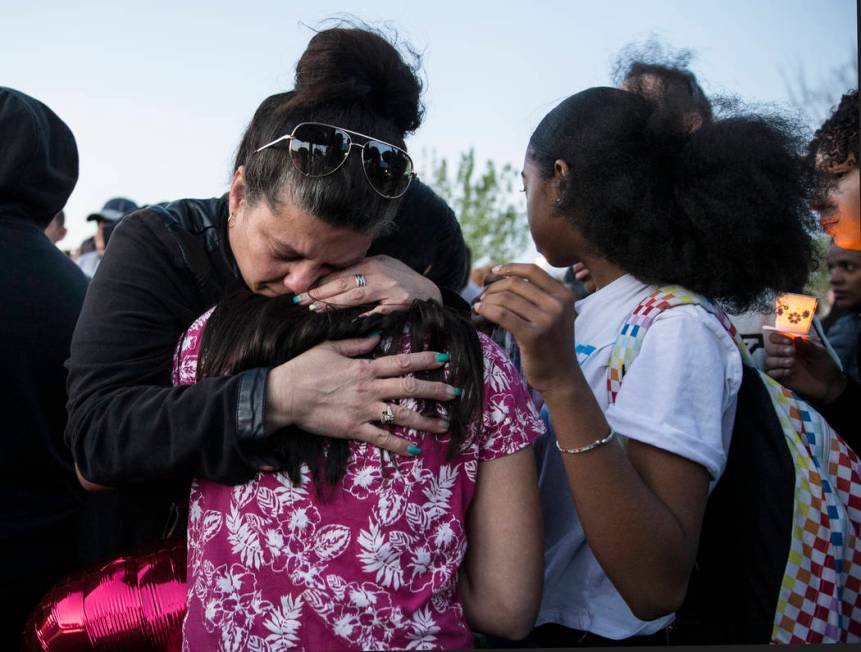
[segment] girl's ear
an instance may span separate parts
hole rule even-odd
[[[568,163],[562,159],[557,159],[554,164],[554,182],[556,193],[555,201],[558,205],[561,201],[561,197],[567,181],[567,177],[570,171]]]

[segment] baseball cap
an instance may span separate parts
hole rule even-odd
[[[125,215],[138,209],[138,205],[134,202],[126,198],[116,197],[107,201],[99,212],[90,214],[85,221],[105,221],[114,222],[118,221]]]

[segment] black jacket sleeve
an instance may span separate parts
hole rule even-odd
[[[244,443],[262,438],[266,369],[251,370],[233,377],[208,379],[194,386],[173,387],[171,381],[172,361],[178,338],[197,316],[218,299],[201,292],[199,277],[194,274],[187,249],[170,244],[171,234],[158,215],[144,213],[128,217],[116,229],[97,273],[88,290],[71,345],[68,387],[69,395],[66,440],[84,477],[96,483],[118,486],[171,478],[204,477],[229,484],[247,481],[256,471],[252,462],[242,451]]]

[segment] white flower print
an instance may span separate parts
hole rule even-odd
[[[403,584],[403,572],[400,561],[401,549],[388,540],[387,536],[381,532],[379,524],[371,520],[369,524],[369,530],[360,530],[358,542],[362,549],[358,556],[363,563],[362,570],[366,573],[375,574],[375,580],[382,583],[383,587],[390,587],[396,590]]]
[[[308,501],[304,503],[295,503],[292,507],[285,515],[287,519],[287,525],[292,536],[303,539],[307,539],[313,536],[316,530],[316,526],[322,520],[318,509]]]
[[[305,503],[309,502],[308,491],[308,486],[311,480],[311,473],[307,465],[303,464],[300,468],[300,483],[295,485],[286,473],[266,474],[258,474],[254,484],[260,486],[257,490],[257,504],[263,514],[271,518],[277,518],[284,512],[290,509],[298,503]],[[264,485],[260,480],[268,476],[275,479],[278,485],[274,490]]]
[[[244,649],[251,629],[257,616],[270,605],[261,599],[261,595],[256,586],[256,576],[240,564],[232,564],[229,569],[226,565],[219,566],[212,575],[210,584],[202,601],[204,609],[204,625],[210,633],[217,630],[221,633],[219,649],[229,652],[238,652]]]
[[[256,492],[256,487],[252,482],[233,486],[233,493],[232,498],[237,508],[244,508],[252,498]]]
[[[464,471],[471,482],[474,483],[476,482],[478,465],[476,460],[470,460],[464,463]]]
[[[358,450],[354,455],[347,467],[343,481],[345,489],[352,495],[358,499],[363,500],[375,494],[379,488],[382,481],[382,467],[377,453],[365,445],[365,450],[360,446]]]
[[[437,647],[437,638],[440,628],[432,616],[429,609],[425,607],[414,612],[410,622],[411,631],[407,635],[409,642],[405,648],[409,650],[431,650]]]
[[[361,634],[361,629],[358,614],[354,613],[343,613],[332,620],[334,634],[350,642],[356,642]]]
[[[447,583],[440,587],[432,596],[431,604],[436,612],[440,614],[444,614],[448,612],[454,612],[455,617],[458,621],[462,621],[463,615],[462,610],[462,606],[459,601],[455,599],[457,579],[456,575],[452,575]]]
[[[376,515],[382,525],[388,526],[402,518],[409,502],[409,498],[415,486],[433,475],[424,469],[421,458],[401,462],[383,477],[381,485],[378,490],[379,494],[376,510]]]
[[[437,518],[445,514],[450,511],[450,501],[452,497],[452,490],[457,482],[458,470],[458,466],[444,465],[440,467],[438,477],[431,476],[427,484],[423,489],[423,493],[427,500],[422,507],[431,519]]]
[[[341,555],[349,545],[351,537],[351,533],[348,527],[337,525],[330,525],[322,528],[316,535],[314,545],[314,550],[317,557],[323,560],[331,560]]]
[[[415,549],[408,564],[410,589],[415,593],[429,587],[435,592],[448,584],[452,577],[456,576],[458,569],[464,558],[466,549],[465,536],[462,525],[453,515],[447,519],[437,521],[427,539],[428,543]]]
[[[254,514],[239,512],[236,503],[232,503],[226,519],[228,533],[228,541],[234,554],[239,554],[241,563],[252,568],[259,569],[263,563],[263,547],[260,536],[261,530],[259,517]]]
[[[190,526],[197,525],[202,514],[201,501],[202,500],[200,496],[195,497],[192,492],[192,500],[190,501],[189,514],[189,522]],[[194,492],[194,485],[191,490]]]
[[[267,612],[263,625],[269,633],[266,637],[267,649],[273,652],[280,652],[295,649],[299,644],[299,630],[301,626],[301,614],[303,605],[302,596],[294,597],[290,595],[285,595],[280,597],[280,606],[274,606]]]
[[[500,357],[495,350],[490,347],[486,346],[483,349],[484,375],[484,380],[485,384],[492,392],[497,394],[506,392],[509,388],[510,384],[510,371],[504,363],[505,359]],[[503,364],[499,364],[502,360]]]
[[[370,582],[359,583],[350,581],[345,588],[343,600],[335,601],[326,598],[318,592],[306,591],[304,595],[311,606],[330,626],[336,636],[364,649],[382,649],[387,648],[396,630],[404,626],[403,612],[398,608],[392,606],[390,594],[382,587]]]

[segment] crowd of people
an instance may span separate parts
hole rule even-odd
[[[571,270],[562,282],[533,264],[504,263],[475,271],[452,209],[417,177],[404,141],[423,121],[419,61],[368,27],[344,26],[316,32],[296,66],[295,88],[264,98],[239,141],[229,191],[221,197],[139,205],[117,196],[87,218],[97,224],[92,250],[73,261],[52,244],[64,237],[63,208],[79,176],[74,135],[51,109],[20,91],[0,87],[0,218],[4,349],[0,558],[3,649],[116,649],[145,643],[161,650],[438,649],[733,643],[861,642],[861,471],[858,408],[861,305],[857,90],[849,90],[810,143],[793,120],[738,108],[715,108],[690,70],[667,63],[631,60],[616,86],[581,89],[550,110],[525,144],[522,177],[532,240],[550,265]],[[753,329],[761,344],[758,358],[743,329],[773,308],[776,295],[805,289],[823,228],[833,238],[827,253],[835,312],[810,337]],[[186,598],[115,614],[134,584],[157,580],[128,570],[138,554],[172,559],[184,553],[169,579]]]

